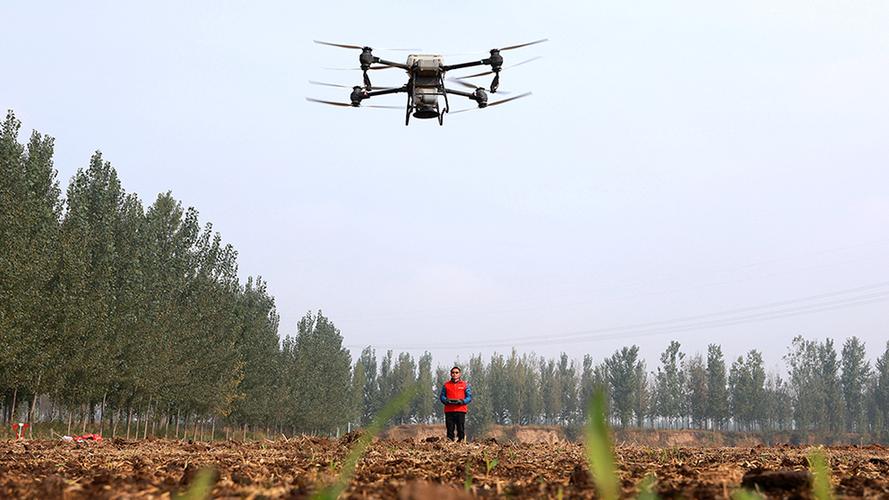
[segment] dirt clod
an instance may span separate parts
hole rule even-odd
[[[807,490],[811,488],[812,476],[808,471],[782,470],[751,470],[742,477],[741,485],[746,488],[754,489],[755,488],[766,491],[772,491],[779,490],[788,491]]]

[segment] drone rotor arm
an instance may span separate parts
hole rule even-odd
[[[365,93],[364,98],[368,98],[383,95],[394,94],[396,93],[407,92],[407,85],[395,88],[389,88],[367,92]]]
[[[474,93],[451,89],[446,88],[444,89],[447,94],[459,95],[460,96],[466,97],[470,99],[475,100],[477,99],[475,94]]]
[[[410,70],[410,67],[405,64],[386,60],[375,57],[374,62],[378,64],[384,65],[384,67],[373,67],[368,69],[385,69],[393,67],[400,68],[406,70]]]
[[[486,58],[486,59],[450,65],[443,65],[442,70],[446,72],[452,70],[460,69],[470,67],[489,65],[491,61]]]

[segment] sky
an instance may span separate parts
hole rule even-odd
[[[194,206],[239,252],[240,276],[263,276],[276,300],[283,335],[294,335],[299,317],[318,308],[335,322],[355,357],[363,346],[433,354],[436,363],[466,362],[473,353],[520,352],[601,360],[623,345],[639,344],[650,369],[673,338],[691,355],[718,342],[730,360],[752,348],[762,350],[769,369],[784,371],[781,359],[794,336],[864,339],[872,359],[884,351],[889,332],[889,3],[883,1],[700,1],[454,2],[433,6],[399,0],[380,2],[57,2],[12,0],[1,3],[0,105],[23,121],[23,141],[33,128],[56,138],[55,164],[63,187],[97,148],[116,167],[125,188],[148,204],[168,189],[186,206]],[[503,53],[506,65],[539,55],[542,59],[502,72],[501,90],[534,94],[500,106],[446,117],[443,128],[430,120],[404,126],[403,111],[338,108],[307,102],[304,97],[347,101],[349,90],[308,85],[309,79],[349,85],[360,83],[360,72],[324,69],[357,66],[358,52],[318,45],[313,40],[382,47],[405,47],[444,55],[447,63],[482,58],[489,50],[543,38],[550,42]],[[375,85],[400,85],[404,72],[372,71]],[[377,56],[400,61],[407,53],[376,50]],[[402,105],[401,95],[373,99],[378,104]],[[452,108],[472,106],[455,97]]]

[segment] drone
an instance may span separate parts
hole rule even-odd
[[[402,109],[402,106],[362,105],[364,100],[379,96],[401,93],[407,94],[405,125],[409,125],[411,116],[418,119],[430,119],[437,118],[439,125],[443,125],[444,115],[450,112],[449,94],[464,97],[476,102],[477,107],[458,110],[451,114],[498,105],[531,95],[530,92],[491,102],[485,89],[465,81],[470,78],[495,75],[488,89],[492,95],[499,90],[501,70],[534,61],[537,57],[504,67],[502,52],[545,42],[549,39],[541,39],[526,43],[499,48],[491,49],[489,56],[483,59],[454,64],[445,64],[443,55],[410,53],[404,64],[383,59],[374,55],[372,47],[327,42],[314,40],[317,44],[361,51],[359,58],[360,69],[363,73],[363,85],[351,86],[350,103],[323,100],[307,97],[307,101],[342,107],[361,107]],[[408,82],[400,87],[376,87],[372,84],[367,71],[399,68],[407,72]],[[489,66],[491,70],[446,80],[473,89],[466,92],[445,87],[446,73],[476,66]],[[314,81],[310,84],[344,88],[349,86]],[[417,49],[382,49],[413,51]],[[443,105],[438,101],[441,96]]]

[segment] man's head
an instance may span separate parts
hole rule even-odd
[[[455,382],[459,381],[461,377],[461,371],[459,367],[455,366],[450,370],[451,381]]]

